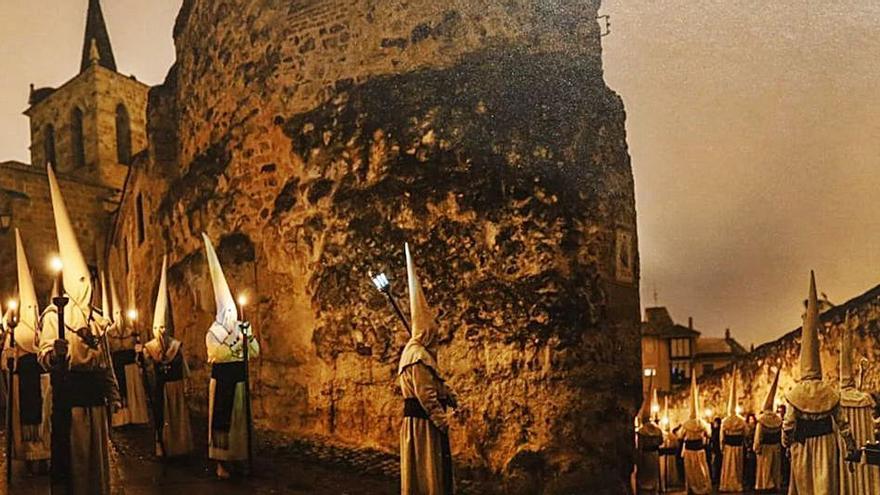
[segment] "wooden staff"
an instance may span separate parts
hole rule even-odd
[[[6,323],[6,330],[9,340],[10,357],[7,363],[7,393],[6,410],[7,414],[6,459],[6,475],[7,485],[12,482],[13,447],[13,380],[14,376],[13,369],[15,365],[15,340],[14,331],[17,325],[17,302],[13,300],[9,302],[10,318]]]

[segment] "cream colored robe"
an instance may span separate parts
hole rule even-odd
[[[660,457],[657,449],[663,442],[663,431],[651,422],[646,422],[637,431],[636,437],[637,441],[636,450],[637,455],[636,472],[636,487],[638,495],[657,495],[660,490]]]
[[[666,455],[661,458],[661,469],[662,489],[667,490],[672,487],[676,487],[681,486],[681,477],[678,468],[677,455]],[[664,441],[662,448],[674,449],[679,450],[680,444],[678,437],[670,431],[664,434]]]
[[[692,451],[684,448],[682,455],[684,460],[685,480],[686,488],[689,493],[700,495],[709,494],[712,490],[712,486],[709,468],[706,457],[705,449],[701,449],[697,451]],[[701,440],[705,443],[709,435],[709,428],[704,422],[698,419],[691,419],[682,424],[680,436],[682,441]]]
[[[172,457],[185,455],[191,453],[194,449],[190,415],[186,399],[186,382],[190,372],[179,340],[169,339],[168,346],[163,354],[159,339],[153,339],[144,346],[144,353],[147,364],[152,376],[152,384],[156,383],[156,366],[159,362],[169,365],[180,355],[183,379],[164,383],[162,442],[156,441],[156,448],[157,456]],[[151,391],[154,402],[157,398],[155,392]]]
[[[441,433],[449,430],[446,413],[440,402],[447,394],[445,386],[427,366],[420,361],[405,368],[399,375],[399,383],[404,399],[416,398],[431,419],[404,417],[400,432],[401,464],[401,495],[447,495],[445,491]]]
[[[124,395],[123,408],[113,413],[112,420],[113,427],[117,427],[132,424],[139,425],[149,423],[144,379],[140,368],[137,363],[129,363],[124,368],[126,390],[120,392]],[[112,324],[107,334],[111,353],[126,350],[135,350],[135,337],[134,333],[127,332],[125,327],[117,323]]]
[[[71,489],[70,495],[110,495],[110,472],[109,439],[107,405],[89,407],[72,407],[71,413],[69,485]],[[98,336],[100,344],[95,349],[89,348],[80,337],[70,330],[65,332],[65,339],[68,343],[68,369],[74,371],[101,371],[108,400],[112,403],[119,401],[119,394],[114,381],[106,344],[103,338],[103,330],[110,323],[95,313],[94,318],[88,327],[92,335]],[[57,364],[54,351],[54,341],[58,338],[56,310],[51,306],[44,314],[41,334],[39,359],[44,368],[51,369]],[[65,312],[66,318],[73,308],[68,305]]]
[[[853,445],[848,423],[842,413],[839,403],[839,395],[835,389],[819,380],[812,379],[799,381],[786,396],[788,405],[783,424],[783,445],[790,449],[791,461],[791,477],[789,491],[789,495],[837,495],[840,489],[839,466],[841,453],[838,447],[838,434],[849,446]],[[834,424],[835,432],[817,437],[809,438],[802,442],[796,441],[795,432],[798,421],[802,419],[811,420],[819,420],[831,417]]]
[[[719,491],[724,492],[738,492],[743,491],[744,442],[747,430],[747,426],[742,417],[736,415],[729,416],[722,421],[721,431],[722,453],[722,466],[719,487]],[[724,442],[725,438],[731,436],[739,436],[743,437],[743,444],[738,446],[728,445]]]
[[[40,378],[42,405],[42,423],[37,426],[27,426],[28,431],[26,436],[21,421],[20,391],[18,375],[13,375],[12,407],[13,415],[13,453],[13,459],[21,461],[39,461],[51,459],[51,422],[52,402],[51,381],[48,373],[43,373]],[[12,357],[11,351],[7,346],[0,367],[6,380],[8,357]],[[27,353],[16,346],[15,360]]]
[[[780,443],[765,445],[761,442],[762,437],[767,434],[781,433],[782,419],[777,413],[770,411],[765,411],[758,416],[753,447],[756,454],[756,490],[776,490],[782,488],[782,448]]]
[[[875,438],[873,415],[875,403],[871,396],[852,387],[848,387],[841,390],[841,409],[849,424],[856,446],[862,447],[869,442],[874,442]],[[880,495],[880,473],[877,466],[869,466],[864,459],[855,466],[854,472],[849,471],[851,463],[845,462],[841,456],[840,462],[841,484],[840,495]]]
[[[210,426],[208,432],[209,458],[220,461],[243,461],[248,459],[247,444],[247,418],[245,398],[245,382],[239,382],[235,388],[233,409],[231,419],[231,424],[226,448],[218,447],[214,441],[215,435],[226,435],[225,432],[215,432]],[[235,340],[234,336],[230,336],[227,341],[220,341],[210,330],[206,335],[206,343],[208,360],[209,364],[242,361],[242,339]],[[213,424],[213,408],[217,385],[216,380],[212,378],[209,383],[209,425]],[[259,356],[260,348],[258,341],[251,336],[249,343],[249,360],[254,360]],[[225,342],[236,342],[231,346]]]

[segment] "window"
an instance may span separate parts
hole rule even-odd
[[[688,338],[677,338],[671,339],[670,346],[671,346],[670,353],[671,357],[675,358],[680,357],[691,357],[691,340]]]
[[[138,194],[136,201],[137,230],[138,246],[144,242],[145,238],[144,212],[143,203],[143,198],[141,194]]]
[[[83,123],[83,112],[76,106],[72,112],[71,123],[72,163],[74,168],[83,167],[85,164],[85,149]]]
[[[644,376],[647,377],[651,377],[656,376],[656,369],[654,368],[645,368],[644,371]]]
[[[44,148],[44,155],[45,163],[57,166],[56,159],[55,132],[53,124],[47,124],[44,130],[43,144]]]
[[[690,379],[691,371],[691,366],[689,361],[678,360],[676,361],[672,361],[671,366],[671,380],[674,385],[685,384]]]
[[[129,115],[124,105],[119,104],[116,109],[116,134],[117,156],[118,163],[130,166],[132,158],[132,148],[130,122]]]
[[[710,363],[703,365],[703,374],[705,374],[710,373],[714,371],[714,364]]]

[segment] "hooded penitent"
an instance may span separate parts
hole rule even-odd
[[[786,395],[786,399],[798,410],[808,413],[825,413],[832,409],[839,400],[839,394],[834,388],[829,386],[822,381],[822,370],[820,357],[818,332],[821,325],[815,278],[811,271],[807,308],[802,329],[800,361],[800,380]]]
[[[230,334],[236,334],[238,316],[235,302],[219,261],[219,259],[207,234],[202,233],[205,245],[207,261],[212,282],[216,309],[215,320],[209,331],[213,333],[218,340],[222,341]]]
[[[68,304],[65,311],[66,325],[74,329],[82,328],[87,326],[90,313],[90,305],[92,298],[91,276],[78,242],[53,169],[50,164],[47,168],[50,190],[50,194],[55,222],[60,257],[63,265],[63,289],[69,298]]]
[[[734,492],[743,491],[744,445],[744,440],[747,428],[744,420],[736,412],[737,398],[736,386],[737,382],[737,370],[734,366],[730,381],[730,389],[727,407],[727,415],[722,422],[721,430],[722,448],[722,466],[719,484],[719,491],[726,492]]]
[[[439,373],[434,355],[429,350],[436,338],[437,328],[434,312],[429,306],[426,300],[418,277],[415,270],[415,265],[407,243],[405,247],[410,305],[411,325],[411,336],[401,356],[398,372],[402,373],[407,366],[420,362],[433,369],[435,373]]]
[[[36,354],[38,350],[38,331],[39,309],[33,282],[19,230],[15,228],[16,240],[16,254],[19,297],[19,323],[15,330],[15,337],[16,345],[24,352]]]

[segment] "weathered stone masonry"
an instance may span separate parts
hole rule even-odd
[[[234,290],[247,290],[258,299],[249,313],[266,351],[255,369],[255,412],[258,425],[317,441],[395,450],[401,409],[395,374],[397,357],[407,338],[384,301],[369,285],[368,270],[385,270],[404,300],[403,242],[411,242],[430,303],[441,311],[440,363],[462,403],[452,422],[453,449],[464,476],[507,479],[495,491],[534,493],[539,483],[547,494],[589,488],[591,493],[620,493],[629,476],[632,418],[640,401],[638,270],[632,173],[626,148],[623,103],[603,82],[596,0],[476,2],[464,1],[193,1],[185,1],[174,32],[178,58],[164,85],[151,90],[148,114],[149,151],[137,158],[128,179],[113,240],[113,262],[144,315],[150,312],[162,253],[169,253],[176,330],[189,350],[198,383],[207,383],[203,335],[213,317],[213,299],[199,235],[205,230],[214,240]],[[137,226],[137,200],[144,206],[146,241],[135,246],[128,240]]]

